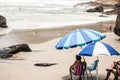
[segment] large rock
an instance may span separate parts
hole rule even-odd
[[[91,7],[94,8],[100,6],[101,6],[105,9],[108,8],[106,9],[113,8],[114,8],[114,5],[110,5],[102,3],[92,2],[87,2],[83,3],[78,3],[73,6],[75,7],[79,7],[77,8],[85,6],[87,9],[90,9]],[[87,8],[87,7],[88,7],[89,8]]]
[[[17,53],[21,51],[26,52],[31,52],[32,51],[27,44],[17,44],[19,45],[14,45],[7,48],[10,48],[12,51],[9,53],[13,54]]]
[[[119,3],[119,0],[94,0],[98,3],[107,4],[113,5]]]
[[[104,10],[102,6],[100,6],[90,9],[88,9],[87,12],[103,12]]]
[[[112,6],[114,7],[107,11],[103,11],[105,12],[102,14],[112,15],[117,15],[118,12],[120,8],[120,4],[116,4]]]
[[[3,28],[7,28],[8,26],[7,25],[6,18],[5,17],[0,15],[0,27]]]
[[[7,47],[0,49],[0,58],[8,58],[14,56],[12,55],[22,51],[23,52],[31,52],[32,51],[27,44],[17,44],[19,45],[15,45]]]
[[[119,36],[120,36],[120,11],[119,9],[117,16],[116,22],[114,30],[114,33]]]

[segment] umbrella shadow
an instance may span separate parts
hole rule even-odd
[[[97,78],[95,74],[93,74],[91,78],[91,76],[88,76],[88,80],[97,80]],[[62,79],[63,80],[70,80],[70,75],[65,75],[67,76],[63,76]],[[98,75],[98,80],[104,80],[105,76],[106,75]],[[108,80],[112,80],[114,79],[110,79]]]

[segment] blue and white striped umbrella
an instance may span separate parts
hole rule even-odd
[[[87,45],[87,46],[82,49],[78,55],[83,56],[106,56],[119,55],[119,54],[114,48],[107,44],[102,42],[94,42],[96,43],[91,43]]]
[[[60,40],[56,46],[56,49],[67,49],[79,46],[84,46],[84,45],[92,42],[96,42],[101,40],[102,39],[106,37],[106,35],[97,31],[90,29],[78,29],[80,30],[76,30],[71,32],[66,35]]]

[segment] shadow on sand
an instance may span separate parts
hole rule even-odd
[[[96,75],[92,75],[92,79],[91,76],[88,76],[88,80],[97,80]],[[69,75],[67,75],[61,78],[64,80],[70,80],[70,76]],[[105,76],[106,75],[99,75],[98,78],[98,80],[104,80]],[[114,79],[110,79],[108,80],[112,80]]]

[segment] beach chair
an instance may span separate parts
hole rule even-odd
[[[82,80],[87,80],[87,75],[86,75],[87,73],[86,73],[86,63],[83,63],[84,64],[78,65],[76,66],[76,69],[77,71],[75,71],[75,74],[72,74],[72,80],[81,80],[82,79]],[[81,78],[81,79],[80,78]]]
[[[120,67],[119,69],[117,65],[115,69],[116,71],[114,74],[114,79],[112,80],[120,80]]]
[[[97,77],[98,75],[97,68],[99,61],[100,60],[95,60],[92,65],[86,68],[86,69],[89,73],[91,76],[92,80],[93,80],[92,73],[90,72],[95,71],[96,71]],[[98,80],[98,76],[97,79]]]

